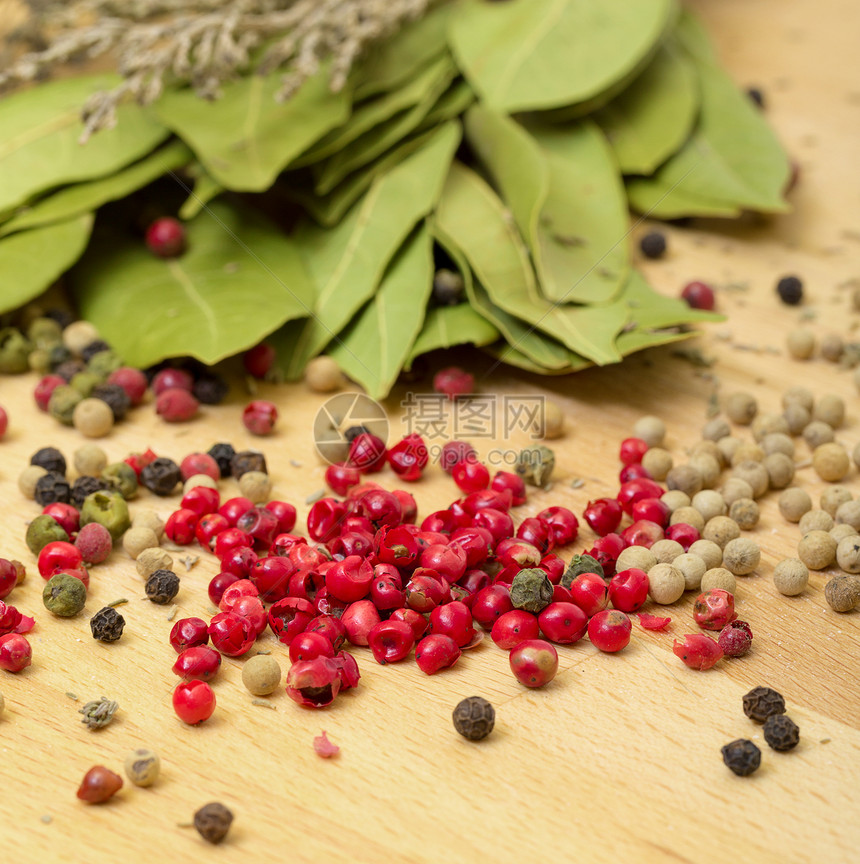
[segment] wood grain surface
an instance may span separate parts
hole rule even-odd
[[[762,521],[752,534],[764,550],[757,573],[739,580],[738,608],[755,633],[753,653],[700,674],[684,667],[671,651],[672,638],[694,631],[690,594],[665,612],[673,617],[670,633],[647,633],[634,621],[632,644],[617,656],[601,654],[586,641],[560,650],[560,672],[548,687],[530,692],[513,680],[506,656],[487,639],[446,672],[428,678],[411,662],[379,667],[366,649],[355,649],[363,680],[325,711],[302,710],[280,688],[265,707],[255,706],[241,683],[242,661],[225,658],[214,686],[218,702],[214,717],[197,729],[183,725],[171,711],[173,653],[165,608],[147,602],[133,562],[120,550],[94,569],[86,612],[73,620],[54,619],[41,605],[42,581],[22,537],[38,509],[18,492],[17,476],[37,447],[55,444],[70,457],[82,438],[37,412],[32,400],[33,375],[0,380],[0,400],[10,415],[10,430],[0,446],[0,554],[26,562],[30,576],[7,600],[36,617],[32,666],[18,675],[0,673],[6,709],[0,720],[0,827],[5,857],[36,862],[256,860],[390,862],[528,862],[540,860],[695,862],[733,857],[752,862],[860,861],[860,695],[860,611],[838,616],[825,604],[822,587],[835,570],[812,574],[809,589],[797,598],[782,597],[772,586],[773,565],[795,552],[800,530],[779,517],[773,492],[762,500]],[[860,412],[851,374],[818,357],[800,364],[784,353],[785,333],[801,324],[851,340],[860,318],[850,303],[860,247],[858,144],[860,85],[847,71],[856,68],[857,8],[847,0],[700,0],[694,3],[716,37],[722,58],[738,82],[763,87],[771,120],[802,170],[793,213],[776,219],[670,226],[668,259],[642,265],[654,283],[671,295],[694,277],[717,284],[719,308],[728,318],[692,342],[714,365],[698,368],[669,347],[633,356],[622,365],[550,381],[499,369],[472,353],[458,356],[475,368],[483,394],[553,396],[565,407],[570,431],[557,445],[557,476],[551,491],[533,493],[518,518],[559,503],[581,513],[587,501],[617,490],[617,446],[639,416],[652,413],[665,418],[676,462],[698,440],[713,391],[750,390],[763,411],[779,411],[781,391],[795,383],[845,398],[849,412],[836,437],[851,449],[860,439]],[[298,505],[302,526],[307,498],[323,486],[323,467],[314,452],[310,426],[324,399],[298,386],[260,387],[282,410],[278,432],[266,441],[250,438],[239,421],[247,393],[238,379],[228,401],[185,426],[167,427],[144,405],[102,442],[112,460],[149,446],[176,459],[221,440],[265,449],[275,494]],[[98,762],[118,771],[131,748],[150,746],[162,754],[163,775],[152,789],[125,788],[105,806],[85,806],[73,794],[86,769]],[[780,689],[803,736],[795,752],[772,752],[741,709],[741,695],[758,683]],[[497,728],[488,740],[472,745],[454,733],[449,715],[461,697],[481,693],[497,707]],[[187,824],[198,806],[219,799],[237,816],[227,843],[209,848]],[[182,581],[177,617],[212,614],[205,587],[218,568],[205,553]],[[762,768],[751,778],[737,778],[721,764],[720,746],[746,736],[763,747]],[[121,642],[105,646],[90,637],[88,617],[121,596],[127,625]],[[413,490],[424,515],[455,498],[453,483],[435,466]],[[105,730],[90,732],[80,723],[79,706],[103,694],[120,702],[116,720]],[[791,272],[804,278],[808,299],[800,309],[781,306],[773,292],[777,278]],[[817,498],[824,487],[808,465],[808,448],[797,440],[797,482]],[[313,753],[312,740],[323,728],[342,751],[326,762]],[[526,443],[519,434],[475,441],[482,454]],[[387,402],[394,440],[403,430],[402,387]],[[177,502],[142,493],[131,508],[153,507],[166,515]],[[268,634],[259,641],[287,668],[287,652]],[[586,528],[565,555],[590,547],[594,535]],[[860,495],[858,472],[853,467],[846,484]],[[234,481],[224,481],[222,496],[236,494]]]

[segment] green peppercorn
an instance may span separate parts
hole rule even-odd
[[[80,524],[83,526],[91,522],[98,522],[108,529],[114,542],[118,542],[124,533],[130,526],[130,520],[128,506],[120,494],[110,491],[99,491],[91,494],[86,497],[81,508]]]
[[[48,403],[48,413],[60,422],[70,427],[73,423],[73,416],[75,407],[84,398],[80,392],[70,385],[59,385],[53,390]]]
[[[51,318],[43,317],[38,317],[31,322],[27,329],[27,338],[39,348],[51,347],[61,343],[62,337],[62,331],[58,323]]]
[[[107,483],[112,489],[120,493],[126,501],[132,498],[138,493],[138,480],[135,471],[126,462],[114,462],[101,471],[101,479]]]
[[[20,374],[29,370],[29,354],[34,347],[18,329],[10,327],[0,329],[0,373],[7,374]]]
[[[552,601],[553,593],[553,587],[545,571],[538,568],[527,568],[521,570],[515,575],[510,588],[510,598],[514,608],[524,610],[536,614],[540,612]]]
[[[111,349],[100,351],[92,356],[87,363],[87,371],[98,376],[104,381],[114,371],[122,366],[122,359],[113,351]]]
[[[47,374],[50,369],[50,353],[47,349],[41,348],[36,348],[29,353],[28,358],[28,363],[30,370],[41,375]]]
[[[84,397],[89,397],[94,389],[104,380],[99,376],[91,372],[85,370],[74,375],[69,382],[71,386],[79,392]]]
[[[54,518],[46,514],[41,514],[32,520],[28,526],[26,536],[26,543],[33,555],[37,556],[45,546],[54,541],[69,541],[69,535]]]
[[[61,617],[72,617],[76,615],[84,608],[87,594],[86,588],[81,580],[69,574],[60,572],[56,574],[49,579],[43,591],[43,601],[46,608],[54,614]]]
[[[579,555],[578,554],[573,556],[568,566],[561,579],[561,583],[564,588],[569,588],[574,579],[583,573],[595,573],[603,578],[605,575],[601,564],[593,557],[587,554]]]
[[[515,470],[528,484],[538,487],[545,488],[549,482],[555,465],[555,459],[554,452],[549,448],[543,445],[525,448],[519,453]]]

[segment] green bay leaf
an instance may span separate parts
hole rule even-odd
[[[675,0],[600,0],[507,0],[503,3],[463,0],[452,17],[449,34],[453,52],[471,85],[488,105],[505,113],[556,108],[592,99],[632,72],[651,54],[676,12]]]
[[[670,41],[666,41],[643,73],[620,95],[597,112],[593,118],[602,129],[610,143],[623,173],[649,175],[680,148],[688,137],[695,123],[699,106],[698,84],[692,62]]]
[[[102,336],[120,352],[126,362],[142,368],[170,357],[190,355],[209,365],[254,345],[287,320],[309,314],[314,296],[295,241],[252,211],[217,202],[187,224],[188,248],[181,258],[162,260],[153,256],[140,241],[108,235],[101,237],[71,274],[73,290],[81,316],[93,322]]]
[[[48,82],[4,97],[0,103],[0,213],[24,203],[33,196],[59,185],[89,180],[111,174],[148,153],[169,135],[169,131],[148,111],[135,104],[123,104],[118,108],[116,126],[93,135],[84,145],[78,142],[85,128],[80,118],[82,106],[94,92],[116,86],[122,80],[117,76],[88,76]]]
[[[368,191],[336,227],[328,229],[305,222],[294,234],[315,287],[314,315],[300,327],[292,327],[276,336],[280,367],[289,380],[301,375],[308,361],[341,332],[359,308],[373,296],[389,263],[415,225],[432,210],[441,192],[447,170],[461,137],[460,125],[453,121],[438,129],[422,148],[374,180]]]
[[[592,362],[572,352],[568,352],[568,361],[566,365],[555,368],[547,368],[536,362],[528,355],[509,344],[504,342],[498,342],[483,349],[487,353],[502,362],[526,371],[542,375],[561,375],[568,374],[593,365]]]
[[[191,152],[182,142],[172,141],[139,161],[109,176],[61,188],[23,209],[0,227],[0,236],[24,229],[65,220],[73,216],[93,211],[106,202],[119,199],[148,184],[168,172],[180,168],[191,160]]]
[[[375,295],[350,324],[328,347],[328,352],[350,378],[360,384],[372,398],[383,398],[387,396],[410,353],[411,348],[421,330],[432,288],[434,272],[431,237],[423,224],[406,242],[390,264]]]
[[[78,259],[87,245],[93,222],[93,214],[86,213],[65,221],[21,231],[0,239],[0,313],[16,309],[35,298],[44,291]]]
[[[182,205],[179,211],[180,218],[187,220],[194,218],[203,210],[210,201],[226,190],[210,175],[205,170],[202,166],[198,166],[198,175],[195,179],[193,189],[189,192],[188,197]]]
[[[410,369],[416,357],[434,350],[465,344],[473,344],[479,347],[490,344],[499,338],[499,331],[466,302],[453,306],[434,307],[428,311],[422,329],[413,345],[404,368]]]
[[[166,92],[155,105],[159,118],[192,148],[211,176],[225,188],[240,191],[263,191],[268,189],[282,169],[329,131],[344,123],[351,111],[351,95],[346,87],[336,94],[330,91],[328,69],[324,66],[284,103],[275,102],[275,96],[281,85],[279,75],[249,75],[225,84],[220,98],[213,101],[202,100],[190,89]]]
[[[418,132],[434,128],[438,125],[461,116],[475,101],[475,94],[471,87],[463,79],[458,79],[442,94],[437,102],[426,116],[418,128]]]

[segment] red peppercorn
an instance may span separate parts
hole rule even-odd
[[[42,514],[51,516],[66,532],[70,537],[79,531],[80,512],[72,505],[60,502],[54,502],[44,507]]]
[[[183,508],[171,513],[165,523],[164,533],[172,542],[178,545],[187,545],[193,542],[195,538],[195,531],[200,517],[198,513],[192,510]]]
[[[550,532],[555,545],[560,546],[568,545],[577,539],[579,527],[579,521],[573,512],[566,507],[558,506],[553,506],[540,511],[536,518],[546,525]]]
[[[42,548],[37,560],[37,565],[40,575],[46,580],[59,571],[63,571],[80,568],[83,563],[83,557],[80,551],[74,544],[64,541],[52,541]]]
[[[646,498],[660,498],[664,491],[656,482],[650,479],[640,477],[623,483],[617,497],[617,499],[625,513],[629,515],[632,511],[632,506],[637,501]]]
[[[432,610],[429,617],[431,633],[449,635],[461,648],[470,644],[475,636],[475,630],[473,624],[473,617],[469,608],[462,601],[454,601],[437,607]]]
[[[723,657],[723,652],[716,640],[703,634],[685,634],[683,643],[675,640],[673,644],[673,652],[689,667],[700,671],[704,671],[713,667]]]
[[[219,604],[224,592],[227,587],[240,579],[240,576],[233,573],[225,572],[221,572],[211,579],[208,586],[208,595],[212,603],[217,606]]]
[[[419,612],[429,612],[445,600],[446,590],[435,572],[426,568],[417,568],[405,588],[406,603],[409,607]]]
[[[242,515],[253,508],[256,505],[247,498],[240,496],[226,500],[218,509],[218,513],[226,519],[231,527],[235,527]]]
[[[663,529],[667,528],[671,512],[669,506],[659,498],[647,498],[636,501],[631,508],[631,516],[635,522],[640,521],[647,521],[652,522],[658,525]]]
[[[257,635],[250,621],[232,612],[223,612],[214,616],[210,622],[208,630],[211,641],[214,647],[221,652],[230,656],[240,656],[245,654],[254,644]]]
[[[223,593],[220,601],[218,605],[221,612],[232,612],[235,604],[240,598],[248,596],[256,597],[259,595],[259,591],[255,583],[248,579],[240,579],[227,587]]]
[[[238,529],[250,535],[258,545],[270,546],[275,537],[279,532],[278,519],[274,512],[264,507],[257,506],[250,509],[240,516],[236,524]]]
[[[655,543],[665,538],[664,532],[662,527],[656,523],[643,518],[634,522],[623,531],[621,535],[628,545],[649,548]]]
[[[47,375],[40,379],[34,390],[34,399],[39,409],[45,412],[48,412],[48,403],[53,392],[58,386],[67,384],[65,379],[58,375]]]
[[[184,226],[177,219],[170,217],[161,217],[152,222],[146,230],[145,241],[148,248],[153,254],[161,258],[172,258],[180,255],[186,250],[186,232]]]
[[[107,801],[123,787],[123,780],[119,775],[100,765],[95,765],[84,776],[76,793],[77,797],[87,803],[97,804]]]
[[[691,308],[710,311],[715,308],[715,295],[713,289],[708,285],[700,281],[694,281],[687,284],[682,290],[681,297]]]
[[[373,626],[368,634],[368,643],[375,660],[381,664],[396,662],[405,658],[412,649],[415,639],[412,629],[406,622],[391,619],[386,621],[381,621]]]
[[[110,373],[107,379],[107,383],[119,386],[124,390],[129,399],[132,406],[140,405],[148,386],[148,382],[146,376],[141,370],[126,366],[117,369]]]
[[[619,473],[619,483],[623,484],[635,479],[652,479],[651,474],[639,463],[632,464],[623,466]]]
[[[386,455],[385,443],[377,436],[371,433],[361,433],[354,438],[350,445],[348,463],[362,473],[375,473],[384,467]]]
[[[198,542],[203,548],[211,550],[218,535],[227,530],[229,526],[225,518],[216,513],[209,513],[200,518],[194,530],[194,535]]]
[[[630,568],[614,575],[610,581],[609,588],[609,597],[612,604],[616,609],[625,612],[632,612],[638,610],[647,600],[649,588],[649,581],[646,572],[637,568]]]
[[[639,438],[631,437],[623,440],[620,446],[619,457],[623,465],[639,464],[642,460],[642,458],[649,448],[648,443]]]
[[[564,602],[551,602],[538,614],[538,624],[543,635],[552,642],[560,644],[573,644],[585,635],[588,624],[588,617],[580,607],[572,603]]]
[[[287,675],[286,684],[286,693],[297,703],[308,707],[319,708],[325,707],[333,702],[341,687],[341,681],[338,665],[335,660],[320,656],[310,660],[300,661],[292,665]]]
[[[221,479],[220,469],[218,464],[212,456],[207,453],[192,453],[185,457],[180,464],[180,472],[183,481],[187,481],[190,477],[197,475],[203,475],[208,476],[217,482]]]
[[[700,539],[700,533],[696,528],[686,523],[676,523],[667,528],[665,532],[665,537],[679,543],[683,548],[686,553],[692,544]]]
[[[381,611],[400,608],[405,604],[405,594],[402,584],[402,580],[394,565],[380,564],[374,567],[374,578],[370,591],[370,598],[375,607]]]
[[[558,668],[558,655],[554,646],[545,640],[537,639],[531,639],[519,643],[510,653],[509,660],[512,671],[519,682],[530,688],[535,688],[543,686],[551,681],[556,675]]]
[[[451,472],[453,480],[460,489],[466,494],[486,489],[491,481],[489,471],[483,463],[470,460],[464,460],[455,465]]]
[[[472,445],[467,442],[456,440],[445,442],[442,447],[439,460],[440,465],[445,472],[450,474],[457,463],[466,460],[477,460],[477,455]]]
[[[413,496],[409,493],[403,490],[395,489],[392,493],[397,499],[400,505],[401,511],[401,522],[404,524],[415,524],[417,517],[417,504]]]
[[[284,644],[290,645],[293,639],[306,629],[309,623],[317,616],[313,605],[307,599],[286,597],[272,604],[268,612],[269,625],[276,637]]]
[[[511,502],[513,506],[519,506],[525,503],[527,499],[527,493],[524,479],[515,473],[503,471],[499,471],[494,475],[490,485],[491,490],[499,492],[510,492],[511,496]]]
[[[535,517],[527,517],[520,525],[517,529],[516,534],[517,538],[529,543],[538,550],[539,554],[542,555],[551,551],[555,544],[554,538],[550,527],[539,519]]]
[[[215,695],[208,683],[200,680],[190,680],[179,683],[173,693],[172,702],[175,713],[182,721],[190,725],[196,725],[210,718],[214,711],[216,703]]]
[[[392,528],[384,526],[377,531],[373,541],[374,554],[381,563],[393,565],[397,567],[408,567],[416,561],[419,553],[419,549],[414,530],[406,526]]]
[[[176,652],[180,653],[189,648],[205,645],[209,642],[208,626],[203,619],[195,617],[179,619],[172,627],[169,637],[170,643]]]
[[[373,580],[373,569],[369,561],[357,555],[351,555],[340,561],[336,562],[327,572],[325,576],[325,582],[328,592],[337,599],[350,603],[362,599],[369,593],[371,584]]]
[[[615,565],[618,557],[623,549],[628,547],[628,543],[621,535],[612,533],[597,539],[592,548],[585,553],[596,559],[601,566],[606,577],[610,578],[615,572]]]
[[[272,346],[264,342],[262,342],[243,353],[243,365],[248,374],[259,379],[263,379],[273,366],[276,356],[276,351]]]
[[[323,657],[334,658],[335,650],[331,641],[323,633],[316,631],[306,631],[297,635],[289,645],[289,655],[292,663],[313,659],[317,657]]]
[[[199,406],[198,400],[187,390],[176,388],[172,388],[162,392],[156,399],[156,413],[167,422],[184,422],[190,420],[197,414]]]
[[[455,529],[450,538],[451,544],[465,552],[467,567],[473,568],[487,560],[491,556],[493,538],[491,533],[485,528],[472,526]]]
[[[485,528],[491,532],[494,544],[498,544],[502,540],[513,535],[514,531],[513,520],[509,514],[493,508],[483,508],[474,515],[472,522],[473,526]]]
[[[278,412],[276,407],[272,402],[264,400],[254,400],[245,407],[242,417],[243,424],[253,435],[264,436],[271,434],[278,418]]]
[[[447,668],[455,664],[462,652],[452,637],[442,634],[432,634],[423,638],[416,647],[415,654],[416,662],[421,671],[429,675],[434,674],[442,669]]]
[[[329,640],[335,652],[340,651],[343,644],[346,639],[346,629],[340,619],[330,615],[319,615],[311,620],[307,626],[305,632],[319,633]]]
[[[271,512],[275,517],[277,521],[277,525],[276,530],[278,534],[290,532],[295,526],[297,519],[297,512],[295,506],[287,502],[276,500],[272,500],[265,505],[265,509]]]
[[[449,582],[456,582],[464,575],[467,564],[467,555],[458,545],[431,544],[422,551],[420,558],[420,566],[434,571]]]
[[[429,454],[425,441],[419,434],[411,433],[387,451],[387,459],[394,472],[404,481],[413,482],[419,479],[428,462]]]
[[[583,514],[586,521],[595,533],[602,537],[617,530],[623,516],[623,511],[621,505],[616,499],[606,498],[601,498],[589,502]]]
[[[216,651],[207,645],[198,645],[187,648],[180,653],[173,667],[173,672],[180,677],[187,680],[195,679],[200,680],[208,680],[216,675],[221,665],[221,655]]]
[[[601,651],[608,653],[614,653],[620,651],[629,643],[632,627],[630,619],[624,612],[608,609],[596,613],[588,622],[588,632],[589,638],[593,645]]]
[[[340,685],[340,690],[344,690],[356,687],[361,676],[359,670],[358,665],[354,657],[346,651],[341,651],[334,656],[333,661],[337,668],[337,672]]]
[[[311,506],[307,519],[307,528],[309,536],[314,540],[321,542],[326,542],[334,538],[340,531],[347,512],[346,507],[343,503],[329,498],[322,498]]]
[[[169,390],[176,389],[184,390],[190,393],[193,387],[193,376],[186,370],[168,367],[158,371],[152,379],[152,390],[156,397]]]
[[[491,638],[496,645],[504,650],[510,650],[525,640],[533,640],[539,637],[539,624],[537,616],[524,610],[513,609],[500,615],[492,626],[491,633]]]
[[[434,392],[443,394],[452,399],[472,394],[474,390],[474,376],[459,367],[448,367],[437,372],[433,379],[433,386]]]
[[[571,583],[568,589],[573,602],[581,608],[589,618],[607,608],[609,601],[609,592],[604,579],[595,573],[580,573]]]
[[[558,585],[560,582],[566,567],[564,560],[559,556],[553,553],[549,553],[542,558],[538,566],[546,572],[550,582],[554,585]]]
[[[718,636],[718,643],[725,656],[732,657],[739,657],[744,655],[750,650],[753,636],[750,626],[747,622],[736,620],[726,625]]]
[[[698,595],[693,608],[694,619],[701,628],[707,630],[721,630],[738,617],[734,607],[734,598],[731,593],[721,589],[713,589]]]
[[[359,646],[367,646],[369,634],[372,629],[381,619],[379,612],[371,600],[360,600],[349,604],[341,616],[341,620],[346,630],[348,640],[351,644]]]
[[[23,635],[16,633],[9,633],[0,637],[0,668],[13,673],[19,672],[31,664],[32,650],[28,641]]]
[[[513,606],[508,585],[496,583],[480,590],[475,596],[471,609],[474,620],[484,628],[490,630],[501,615],[512,610]]]

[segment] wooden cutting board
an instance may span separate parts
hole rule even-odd
[[[815,574],[801,597],[784,598],[772,587],[772,566],[795,551],[800,531],[779,517],[773,492],[762,501],[762,522],[752,534],[764,550],[758,572],[739,581],[738,609],[756,633],[753,653],[701,674],[688,669],[671,653],[672,638],[694,631],[691,595],[664,611],[673,617],[670,633],[646,633],[635,621],[631,645],[617,656],[600,654],[587,641],[561,650],[559,676],[542,690],[528,691],[512,679],[505,654],[486,640],[450,670],[428,678],[412,662],[379,667],[366,649],[355,649],[363,680],[325,711],[301,710],[280,689],[265,707],[254,705],[241,683],[241,662],[226,658],[214,687],[219,702],[214,717],[198,729],[185,726],[172,713],[173,661],[166,610],[147,602],[132,561],[120,550],[94,570],[86,614],[70,621],[54,619],[41,607],[41,580],[23,540],[26,524],[39,510],[18,492],[16,478],[36,448],[55,444],[70,457],[82,439],[35,410],[33,376],[0,380],[0,400],[12,418],[0,451],[0,555],[25,561],[31,575],[8,599],[36,618],[33,666],[17,676],[0,673],[6,711],[0,719],[0,822],[8,855],[35,861],[136,860],[143,854],[164,860],[428,862],[558,860],[702,861],[730,854],[756,861],[857,861],[860,842],[858,771],[860,767],[859,612],[838,616],[824,603],[823,586],[834,570]],[[642,264],[650,279],[669,295],[695,277],[715,283],[725,320],[686,345],[714,363],[700,368],[669,347],[634,356],[619,366],[551,380],[499,369],[472,353],[457,355],[476,370],[482,394],[512,399],[548,395],[564,405],[570,431],[557,445],[556,481],[550,491],[533,493],[518,519],[557,503],[581,512],[588,500],[616,492],[618,443],[643,413],[663,416],[676,462],[700,436],[712,395],[743,389],[756,395],[762,411],[779,411],[781,391],[794,383],[841,395],[849,406],[846,424],[836,435],[851,448],[860,440],[860,414],[851,374],[820,358],[801,363],[787,359],[784,334],[800,324],[853,341],[859,317],[850,304],[860,245],[856,144],[860,137],[860,87],[847,72],[856,66],[857,6],[845,0],[799,3],[694,2],[716,37],[722,58],[739,84],[764,88],[769,118],[800,165],[801,177],[788,217],[670,227],[667,260]],[[178,428],[161,424],[150,405],[138,409],[102,443],[112,460],[149,446],[176,459],[221,440],[265,449],[276,495],[298,505],[302,525],[309,497],[324,485],[310,430],[323,399],[300,386],[260,387],[259,396],[277,401],[282,418],[275,436],[251,439],[239,422],[247,395],[238,379],[227,403]],[[128,750],[154,747],[164,760],[160,781],[149,790],[127,786],[106,806],[86,807],[73,795],[84,772],[97,762],[119,771]],[[741,695],[759,683],[780,689],[802,733],[801,745],[788,755],[771,752],[741,709]],[[455,734],[449,715],[461,697],[481,693],[497,707],[497,729],[477,746]],[[187,824],[198,806],[219,799],[237,815],[228,843],[209,849]],[[217,570],[212,556],[205,555],[183,578],[177,617],[211,614],[205,586]],[[750,737],[764,748],[762,767],[752,778],[736,778],[721,764],[720,746],[737,737]],[[122,642],[104,646],[90,638],[88,616],[121,596],[127,626]],[[434,466],[414,489],[422,515],[444,506],[456,495],[450,479]],[[122,706],[110,728],[88,732],[76,711],[84,702],[105,694]],[[808,300],[800,309],[781,306],[773,292],[776,280],[789,272],[804,278]],[[808,449],[797,441],[797,481],[816,498],[824,487],[808,465]],[[523,431],[506,436],[473,438],[483,456],[526,443]],[[387,400],[394,441],[404,430],[406,387]],[[313,752],[312,740],[323,728],[342,751],[325,762]],[[146,494],[131,505],[168,513],[175,504]],[[267,634],[259,643],[288,667],[286,651]],[[586,527],[567,555],[589,548],[594,537]],[[860,495],[854,468],[846,484]]]

